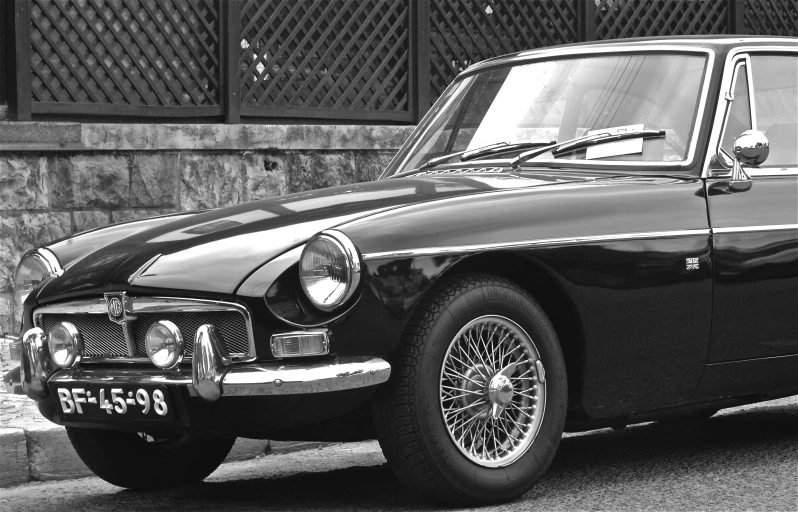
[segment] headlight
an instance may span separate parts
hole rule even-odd
[[[176,367],[182,360],[184,352],[184,343],[182,335],[179,329],[173,322],[166,320],[161,320],[150,327],[147,332],[145,340],[147,354],[153,363],[160,368],[169,369]]]
[[[29,252],[24,255],[18,264],[15,275],[15,298],[19,306],[21,306],[31,291],[42,282],[54,276],[60,275],[61,269],[57,259],[51,252],[45,249],[38,249]]]
[[[324,311],[330,311],[345,303],[355,291],[359,282],[361,269],[360,260],[354,244],[343,233],[328,229],[310,240],[305,247],[301,256],[299,266],[299,277],[302,288],[309,299],[316,307]]]
[[[61,322],[52,328],[48,334],[47,340],[49,352],[52,360],[57,365],[62,368],[68,368],[72,367],[80,362],[82,356],[83,346],[82,336],[73,324],[68,322]]]

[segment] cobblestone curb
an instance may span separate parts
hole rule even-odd
[[[52,423],[41,416],[35,402],[22,395],[9,394],[0,385],[0,488],[19,485],[32,481],[64,480],[92,476],[91,471],[84,465],[70,443],[64,427]],[[330,443],[304,442],[285,442],[245,439],[237,440],[225,462],[249,460],[272,454],[317,448]],[[0,379],[9,371],[17,367],[19,362],[10,359],[9,346],[12,340],[0,337]]]

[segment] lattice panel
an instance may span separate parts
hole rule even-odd
[[[607,39],[652,36],[709,34],[721,34],[727,32],[727,0],[599,0],[596,7],[596,39]]]
[[[207,106],[220,104],[220,89],[218,0],[33,0],[31,11],[31,87],[34,102],[114,104],[150,106]]]
[[[473,63],[492,57],[527,49],[574,42],[578,41],[577,1],[583,0],[430,0],[430,58],[431,100],[435,100],[459,73]]]
[[[746,35],[765,35],[798,36],[798,1],[794,0],[747,0],[745,4],[744,26]]]
[[[241,76],[242,104],[254,106],[393,111],[408,111],[410,107],[410,83],[409,0],[248,0],[242,7]]]

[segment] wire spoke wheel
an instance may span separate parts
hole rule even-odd
[[[537,348],[525,330],[512,320],[503,316],[489,315],[472,319],[457,333],[445,354],[441,370],[439,393],[443,418],[452,441],[463,454],[473,462],[485,467],[502,467],[513,463],[529,449],[540,429],[545,410],[546,396],[545,371]]]

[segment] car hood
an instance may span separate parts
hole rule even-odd
[[[509,188],[530,187],[583,180],[589,178],[570,174],[541,174],[527,179],[509,175],[479,176],[475,175],[414,177],[384,180],[292,194],[191,215],[177,216],[138,230],[125,229],[125,225],[106,228],[105,238],[113,238],[114,230],[118,229],[119,237],[99,248],[95,246],[66,264],[63,275],[49,282],[39,293],[38,302],[47,302],[68,296],[92,294],[110,290],[131,289],[156,289],[174,291],[185,290],[211,294],[232,294],[243,279],[271,259],[303,243],[320,231],[377,213],[430,201],[473,194],[482,194]],[[58,256],[69,248],[73,254],[81,244],[81,234],[48,247]]]

